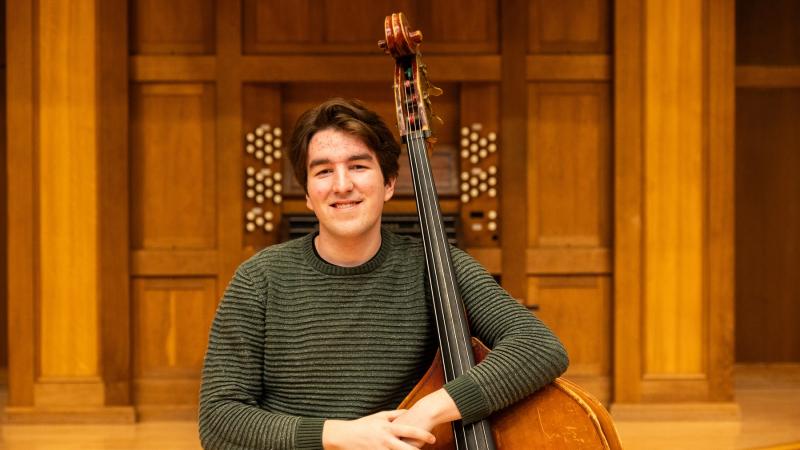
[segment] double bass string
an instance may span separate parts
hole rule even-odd
[[[427,204],[418,206],[420,219],[429,231],[434,234],[433,243],[424,232],[422,237],[429,242],[429,249],[426,253],[432,268],[448,272],[440,274],[456,282],[448,251],[446,237],[441,220],[436,220],[438,200],[435,191],[432,171],[426,161],[424,138],[418,125],[419,111],[412,117],[413,109],[418,109],[416,101],[408,102],[409,90],[421,98],[422,93],[415,90],[417,83],[408,79],[410,90],[402,85],[401,95],[402,103],[408,122],[411,138],[407,140],[412,167],[420,179],[413,181],[421,197],[427,197]],[[463,374],[471,367],[468,330],[463,312],[452,302],[458,300],[457,285],[448,286],[445,282],[445,288],[448,299],[442,307],[447,308],[452,320],[452,332],[456,339],[452,344],[445,333],[444,343],[440,338],[440,345],[448,349],[442,348],[443,360],[447,358],[450,364],[445,364],[445,368],[450,374],[449,380],[456,377],[453,366],[457,364]],[[480,447],[478,440],[478,433],[474,423],[469,425],[469,432],[464,428],[464,433],[472,435],[476,448]],[[428,274],[429,281],[441,298],[442,290],[437,277],[432,277],[429,269]],[[486,427],[481,426],[485,448],[490,448]],[[456,448],[460,448],[460,440],[458,436],[468,439],[466,435],[454,432]],[[437,317],[436,324],[439,331],[439,314],[434,301],[434,312]],[[456,356],[449,350],[450,344],[456,345]],[[442,326],[448,328],[448,322],[442,317]],[[453,360],[453,356],[457,357],[457,362]],[[461,326],[455,324],[456,319]]]

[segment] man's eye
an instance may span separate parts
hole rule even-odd
[[[324,175],[332,173],[332,170],[330,169],[324,169],[317,171],[315,175],[317,176]]]

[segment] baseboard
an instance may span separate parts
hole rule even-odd
[[[9,424],[128,424],[136,422],[136,413],[133,407],[6,407],[0,416],[0,421]]]
[[[609,408],[614,421],[740,421],[740,406],[734,402],[688,402],[686,403],[663,403],[635,404],[615,403]]]

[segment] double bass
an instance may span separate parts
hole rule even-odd
[[[466,312],[458,290],[428,155],[428,146],[434,142],[431,129],[430,97],[440,94],[441,90],[430,85],[418,47],[422,40],[421,31],[411,31],[403,13],[395,13],[384,19],[385,37],[378,45],[395,59],[394,92],[397,119],[400,136],[407,147],[425,254],[426,265],[439,343],[439,349],[433,363],[422,379],[398,407],[408,408],[421,398],[461,375],[483,359],[490,352],[480,341],[471,337]],[[617,449],[621,447],[609,414],[596,399],[571,382],[561,377],[528,397],[482,421],[466,425],[458,421],[437,426],[432,432],[437,438],[436,443],[426,449],[487,450],[564,449]]]

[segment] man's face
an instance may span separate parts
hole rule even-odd
[[[375,153],[357,137],[335,129],[326,129],[316,133],[309,142],[308,152],[307,205],[316,215],[320,222],[320,238],[349,239],[368,237],[372,233],[379,233],[381,216],[384,203],[392,197],[394,191],[395,179],[391,179],[384,183],[383,176]]]

